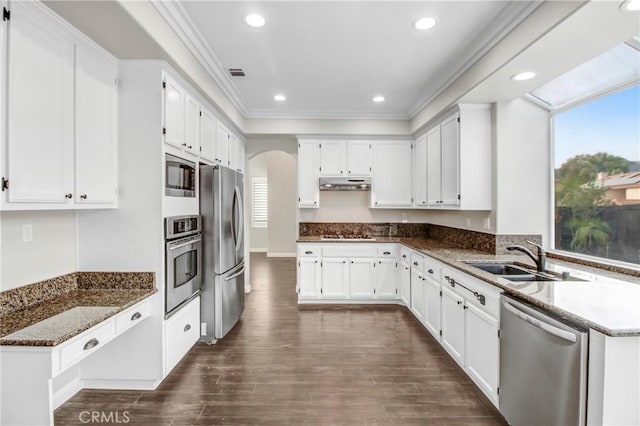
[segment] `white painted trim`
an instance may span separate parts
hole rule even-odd
[[[55,410],[63,404],[81,390],[83,389],[83,384],[82,380],[78,376],[71,381],[60,388],[53,394],[52,399],[53,409]]]
[[[115,380],[107,379],[86,379],[82,381],[83,388],[88,389],[102,389],[125,390],[155,390],[162,380],[131,380],[113,379]]]
[[[265,253],[269,250],[266,248],[250,248],[250,253]]]
[[[304,304],[329,305],[396,305],[405,306],[400,299],[298,299],[298,304],[300,305]]]
[[[297,253],[293,252],[287,253],[289,252],[267,252],[267,257],[281,257],[286,258],[293,257],[293,258],[297,257]]]

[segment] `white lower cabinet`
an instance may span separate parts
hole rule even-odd
[[[398,299],[398,264],[397,260],[393,258],[387,259],[379,259],[375,267],[375,294],[378,299]]]
[[[400,268],[400,298],[402,302],[405,306],[410,306],[411,294],[411,270],[409,264],[402,261],[401,260],[399,270]]]
[[[298,274],[297,278],[298,282],[298,294],[300,299],[317,299],[321,297],[320,288],[321,279],[320,272],[320,260],[316,257],[300,257],[298,261]]]
[[[417,267],[411,266],[411,303],[410,308],[412,312],[420,322],[424,322],[424,278],[422,273]]]
[[[164,325],[165,339],[165,376],[173,369],[189,350],[198,340],[200,336],[200,298],[197,297],[181,309],[173,316],[166,321]]]
[[[442,338],[441,342],[446,351],[461,365],[463,365],[465,321],[464,318],[464,299],[452,291],[445,287],[442,288],[442,315],[441,319],[442,333]]]
[[[362,298],[363,299],[374,298],[376,295],[375,280],[376,282],[375,266],[375,262],[373,258],[354,258],[349,260],[349,293],[351,298],[358,299]]]
[[[499,324],[498,319],[484,312],[472,304],[467,304],[465,315],[465,369],[474,381],[490,399],[496,403],[498,399],[497,391],[499,370],[499,341],[498,336]]]
[[[330,298],[346,298],[348,294],[346,286],[348,277],[348,270],[347,259],[343,258],[328,258],[324,257],[321,262],[321,293],[323,297]]]
[[[438,340],[440,340],[441,320],[441,284],[431,275],[427,272],[425,276],[424,286],[425,306],[424,324],[428,331]]]

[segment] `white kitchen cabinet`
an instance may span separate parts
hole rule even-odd
[[[338,177],[351,176],[355,177],[370,176],[372,167],[371,162],[372,143],[368,141],[323,140],[319,142],[319,175],[323,177]]]
[[[413,172],[414,176],[413,193],[414,207],[423,207],[427,206],[427,179],[427,136],[423,135],[414,141],[414,155]]]
[[[201,127],[201,107],[199,102],[187,92],[185,103],[185,135],[183,145],[183,151],[193,155],[198,156],[200,153]]]
[[[186,93],[185,89],[175,80],[171,77],[165,74],[163,77],[163,81],[162,85],[163,89],[163,128],[164,142],[169,145],[182,150],[185,145],[185,121]]]
[[[230,168],[239,172],[244,172],[244,145],[243,141],[238,138],[235,134],[231,133],[229,136],[229,168]]]
[[[465,210],[491,210],[491,166],[492,162],[491,129],[491,113],[490,106],[486,104],[458,104],[454,110],[444,118],[432,123],[430,129],[426,134],[426,173],[427,207],[432,208],[458,209]],[[422,176],[417,177],[418,185],[422,185]],[[415,174],[423,172],[416,169]],[[417,161],[415,168],[419,168]],[[416,205],[421,205],[419,200]]]
[[[312,256],[314,257],[299,257],[298,264],[298,290],[299,298],[304,299],[316,299],[321,297],[321,276],[320,261],[318,257]]]
[[[498,320],[469,302],[466,306],[465,319],[465,331],[464,356],[465,370],[486,395],[497,405],[498,399],[499,357],[499,342],[498,335],[499,325]]]
[[[216,142],[217,122],[213,113],[206,108],[202,107],[202,114],[200,118],[200,136],[201,158],[213,164],[216,160]]]
[[[217,125],[216,136],[216,156],[215,160],[217,163],[226,167],[229,163],[229,140],[230,134],[227,128],[222,124],[219,121]]]
[[[79,44],[76,48],[75,125],[75,194],[77,203],[86,204],[114,203],[117,199],[117,64],[93,48]]]
[[[409,264],[401,260],[400,265],[400,298],[404,305],[410,308],[411,292],[411,270]]]
[[[348,266],[346,258],[341,258],[323,257],[321,263],[321,293],[323,297],[328,298],[340,299],[345,298],[348,296],[347,284],[349,276],[348,275]]]
[[[412,143],[408,141],[376,141],[373,145],[373,164],[371,198],[371,208],[386,208],[409,207],[413,206],[412,195]]]
[[[309,140],[300,140],[298,144],[298,183],[297,187],[298,193],[298,207],[303,208],[319,208],[319,202],[318,159],[318,142]]]
[[[238,140],[237,153],[237,165],[236,170],[242,173],[246,172],[245,171],[245,142],[241,140]]]
[[[3,25],[3,31],[7,30],[6,61],[6,81],[3,85],[2,109],[5,113],[0,127],[6,129],[6,138],[2,138],[2,195],[0,203],[3,210],[31,210],[116,207],[117,200],[117,60],[88,40],[74,28],[53,15],[47,7],[38,2],[12,2],[10,25]]]
[[[442,290],[442,303],[441,307],[442,311],[441,321],[442,333],[441,342],[446,351],[450,354],[457,363],[464,367],[464,354],[465,324],[464,299],[443,285]]]
[[[438,340],[440,340],[441,298],[441,283],[428,274],[425,274],[424,288],[425,300],[425,313],[424,322],[425,326],[434,337]]]
[[[195,298],[164,323],[164,329],[166,345],[165,346],[165,363],[164,370],[165,376],[171,371],[190,349],[200,338],[200,297]]]
[[[424,278],[423,274],[419,268],[412,265],[411,268],[411,310],[414,315],[421,323],[424,322]]]
[[[375,280],[376,296],[379,299],[398,299],[398,263],[396,259],[390,258],[386,259],[378,259],[376,266]]]
[[[374,258],[353,258],[349,260],[349,294],[351,298],[360,299],[367,299],[375,297],[375,288],[376,274],[375,267]]]

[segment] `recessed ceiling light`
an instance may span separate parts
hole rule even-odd
[[[373,98],[373,102],[379,103],[384,101],[386,99],[382,96],[376,96]]]
[[[424,17],[419,19],[413,23],[413,27],[417,30],[427,30],[432,28],[436,25],[437,21],[436,18],[430,17]]]
[[[632,12],[639,11],[640,9],[640,0],[625,0],[620,6],[621,10],[626,11]]]
[[[266,21],[264,17],[260,15],[256,14],[249,14],[244,17],[244,22],[248,25],[252,27],[261,27],[265,25]]]
[[[287,98],[283,95],[279,94],[274,96],[274,100],[279,101],[285,101],[286,99]]]
[[[511,76],[511,79],[517,81],[521,81],[528,80],[534,78],[537,74],[537,73],[529,71],[525,71],[527,72],[523,72],[515,74]]]

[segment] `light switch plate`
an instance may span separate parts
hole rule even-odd
[[[22,229],[22,241],[25,242],[29,242],[33,241],[33,225],[31,224],[23,224]]]

